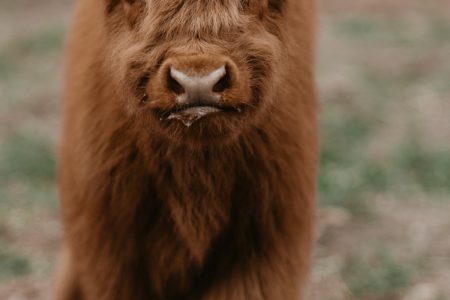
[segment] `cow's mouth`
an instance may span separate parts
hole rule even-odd
[[[191,127],[194,123],[208,116],[219,114],[236,114],[241,113],[241,108],[237,106],[231,106],[215,104],[205,103],[193,103],[195,104],[190,104],[179,106],[172,110],[166,111],[161,119],[162,120],[175,120],[179,121],[187,127]]]

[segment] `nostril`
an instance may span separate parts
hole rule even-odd
[[[231,88],[231,78],[230,74],[227,69],[225,72],[225,73],[213,87],[213,92],[220,93],[221,93],[230,88]]]
[[[168,72],[167,75],[167,86],[169,90],[179,95],[185,93],[185,90],[183,86],[173,77],[172,76],[171,72]]]

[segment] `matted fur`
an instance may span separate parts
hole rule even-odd
[[[183,299],[216,300],[299,300],[310,264],[317,157],[316,106],[313,78],[313,0],[209,0],[79,0],[69,38],[65,95],[65,115],[59,166],[60,193],[66,245],[57,278],[56,299],[105,300]],[[240,114],[215,116],[201,120],[189,128],[179,122],[161,119],[157,112],[170,106],[169,94],[157,87],[158,72],[166,60],[198,54],[230,59],[238,66],[242,88],[252,91],[238,99],[234,93],[231,101],[240,101],[245,108]]]

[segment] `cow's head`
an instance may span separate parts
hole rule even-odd
[[[114,81],[123,106],[129,115],[135,118],[143,130],[157,131],[178,141],[186,140],[207,141],[224,140],[237,135],[257,121],[272,100],[279,70],[279,62],[284,53],[282,26],[285,0],[105,0],[105,45],[104,49],[105,65]]]

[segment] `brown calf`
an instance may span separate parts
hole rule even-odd
[[[60,193],[66,245],[57,278],[56,299],[109,300],[190,300],[300,300],[310,261],[317,157],[316,108],[313,78],[313,0],[79,0],[69,40],[65,95],[65,118],[60,157]]]

